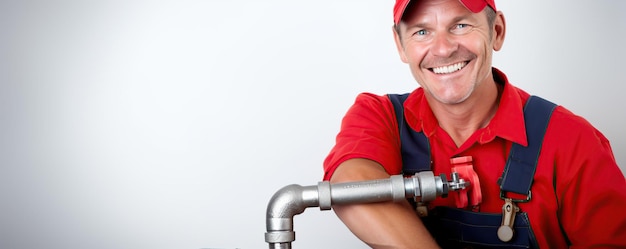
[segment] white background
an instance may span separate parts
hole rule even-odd
[[[322,178],[322,161],[332,146],[343,115],[359,92],[408,92],[417,86],[405,65],[400,63],[391,34],[393,0],[371,1],[343,0],[296,1],[280,0],[256,1],[57,1],[29,0],[0,2],[0,242],[0,248],[180,249],[219,248],[268,248],[264,241],[266,205],[275,191],[288,184],[314,185]],[[626,114],[623,103],[626,78],[623,67],[626,56],[626,2],[614,0],[590,1],[500,0],[497,5],[507,18],[508,30],[503,50],[495,55],[494,64],[505,72],[514,85],[560,104],[587,118],[609,138],[622,171],[626,162]],[[338,220],[332,211],[320,212],[316,207],[295,218],[296,241],[293,248],[365,248]]]

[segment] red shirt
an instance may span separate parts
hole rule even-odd
[[[626,246],[626,181],[616,162],[607,138],[587,121],[559,105],[554,111],[547,129],[532,186],[532,200],[527,203],[519,203],[520,210],[528,214],[532,228],[541,248],[566,248],[569,239],[572,246],[583,248],[600,245],[605,247]],[[503,73],[494,68],[494,77],[504,86],[497,113],[487,126],[478,130],[458,148],[452,139],[439,125],[426,100],[423,89],[419,88],[412,92],[405,102],[405,117],[409,125],[416,131],[423,131],[429,140],[434,173],[450,175],[451,171],[450,159],[459,156],[472,156],[474,168],[479,178],[482,195],[480,212],[501,213],[503,202],[497,180],[501,176],[512,142],[527,145],[523,115],[523,107],[530,94],[511,85]],[[390,175],[401,174],[402,164],[399,134],[392,103],[386,97],[362,92],[344,117],[335,145],[324,162],[324,180],[328,180],[338,165],[351,158],[364,158],[379,162]],[[434,200],[431,205],[455,206],[455,199],[450,197]]]

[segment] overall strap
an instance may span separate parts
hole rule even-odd
[[[528,196],[525,201],[529,201],[531,196],[530,189],[536,168],[544,136],[552,113],[557,105],[537,96],[531,96],[528,100],[524,108],[524,117],[528,142],[528,146],[526,147],[513,143],[503,174],[499,183],[502,197],[507,192],[512,192]]]
[[[404,117],[404,110],[403,103],[409,95],[409,93],[404,94],[387,94],[394,107],[395,115],[396,115],[401,142],[401,150],[403,166],[403,174],[412,175],[418,172],[431,170],[431,156],[428,138],[421,132],[417,132],[411,128],[409,126]]]

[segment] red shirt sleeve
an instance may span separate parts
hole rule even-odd
[[[392,104],[387,97],[368,93],[363,93],[358,95],[355,102],[351,107],[343,118],[340,130],[336,138],[336,143],[325,160],[324,163],[324,180],[328,180],[332,175],[339,164],[349,159],[356,158],[363,158],[375,161],[383,165],[389,174],[400,174],[402,162],[400,151],[400,145],[397,124]]]
[[[626,214],[623,210],[626,206],[626,181],[614,158],[608,139],[601,133],[585,120],[570,113],[570,115],[554,115],[557,119],[561,117],[566,120],[553,120],[556,122],[569,124],[560,127],[565,128],[566,132],[557,132],[558,136],[553,138],[553,142],[559,145],[556,149],[554,184],[555,188],[555,197],[559,206],[557,215],[563,229],[573,248],[626,247]]]

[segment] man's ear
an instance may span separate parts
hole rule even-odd
[[[398,52],[403,63],[408,63],[408,61],[406,55],[404,51],[404,47],[402,42],[401,37],[398,33],[396,26],[392,26],[392,30],[394,35],[394,38]]]
[[[494,22],[494,28],[493,32],[494,38],[493,48],[495,51],[499,51],[502,47],[505,39],[506,28],[506,24],[504,16],[502,12],[498,11],[496,14],[496,18]]]

